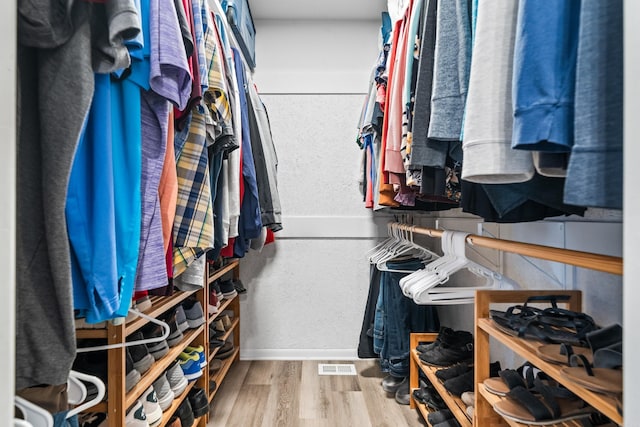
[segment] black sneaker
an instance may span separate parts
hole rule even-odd
[[[170,333],[166,340],[170,348],[179,344],[182,340],[184,336],[182,330],[178,328],[177,321],[176,309],[174,308],[166,313],[161,319],[168,324],[170,329]]]
[[[229,280],[220,280],[219,285],[224,298],[226,299],[230,299],[236,296],[237,296],[238,293],[235,288],[232,280],[228,279]]]
[[[133,366],[142,374],[148,371],[152,365],[154,361],[154,357],[150,354],[146,345],[143,344],[139,345],[135,345],[127,347],[127,350],[130,354],[133,361]],[[127,341],[130,342],[140,341],[144,339],[144,337],[141,331],[138,331],[127,337]]]
[[[192,409],[193,413],[196,418],[203,416],[208,413],[209,409],[209,403],[204,389],[193,387],[190,391],[188,395],[188,399]]]
[[[148,351],[154,358],[157,361],[168,353],[169,347],[165,339],[161,341],[147,344]],[[142,328],[141,331],[145,339],[159,338],[163,336],[164,332],[161,326],[153,323],[149,323]]]
[[[452,394],[459,397],[465,392],[474,390],[474,370],[472,369],[461,375],[457,377],[446,380],[443,384],[446,390]]]
[[[233,283],[236,290],[238,294],[243,294],[247,292],[247,290],[244,286],[241,280],[237,279],[239,280],[233,280]]]
[[[440,410],[448,408],[446,404],[442,399],[435,389],[431,386],[427,386],[413,391],[413,396],[415,400],[427,406],[433,410]]]
[[[436,377],[442,381],[446,381],[447,380],[461,375],[472,369],[470,365],[466,363],[459,363],[448,368],[440,369],[435,372]]]
[[[188,399],[184,399],[174,414],[180,419],[182,427],[189,427],[193,426],[195,419],[191,406]]]
[[[406,377],[397,377],[389,375],[382,379],[381,385],[384,391],[390,393],[395,393],[401,385],[406,379]]]
[[[473,337],[471,333],[464,331],[455,331],[454,335],[450,336],[443,336],[438,345],[419,355],[420,360],[425,364],[437,366],[449,366],[458,363],[473,360]]]

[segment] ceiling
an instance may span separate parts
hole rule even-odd
[[[381,12],[386,10],[386,0],[249,0],[253,20],[266,19],[279,19],[290,20],[294,19],[309,20],[379,20]]]

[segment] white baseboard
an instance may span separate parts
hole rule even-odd
[[[356,350],[342,349],[246,349],[241,347],[240,356],[241,360],[356,360],[358,359]]]

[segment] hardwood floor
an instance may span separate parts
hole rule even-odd
[[[380,383],[385,374],[380,371],[377,360],[355,360],[358,376],[319,376],[317,366],[320,361],[241,361],[232,368],[213,401],[208,427],[407,427],[426,425],[419,413],[406,406],[397,404],[393,396],[389,395],[382,390]]]

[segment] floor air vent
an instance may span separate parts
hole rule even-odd
[[[358,375],[354,364],[318,364],[318,375]]]

